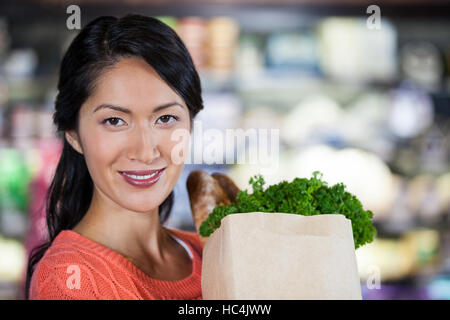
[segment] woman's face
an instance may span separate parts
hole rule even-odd
[[[174,188],[180,176],[184,163],[171,156],[175,150],[178,156],[184,157],[189,143],[188,139],[173,138],[173,133],[182,132],[188,136],[190,131],[190,119],[188,109],[184,102],[159,76],[145,61],[137,58],[123,58],[100,77],[92,94],[79,111],[79,140],[75,132],[66,132],[66,138],[76,150],[84,155],[88,169],[100,198],[109,200],[123,208],[137,212],[149,212],[159,206]],[[124,171],[153,170],[165,168],[157,182],[151,185],[139,186],[129,183],[122,173]]]

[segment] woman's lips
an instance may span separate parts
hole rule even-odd
[[[146,187],[150,186],[154,184],[158,181],[165,170],[165,168],[158,170],[144,170],[134,171],[119,171],[119,173],[124,179],[128,183],[134,186],[141,187]],[[155,174],[152,177],[148,175]],[[148,176],[150,177],[144,177]]]
[[[166,168],[161,168],[163,169],[149,170],[134,170],[124,171],[120,171],[120,173],[125,173],[131,175],[148,175],[164,169]]]

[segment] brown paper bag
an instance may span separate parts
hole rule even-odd
[[[308,216],[293,214],[252,212],[254,213],[230,214],[222,219],[220,228],[214,231],[205,244],[203,252],[202,273],[202,294],[204,300],[225,299],[336,299],[362,299],[360,283],[357,268],[351,221],[339,214]]]

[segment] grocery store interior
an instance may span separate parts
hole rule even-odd
[[[81,27],[100,15],[122,16],[128,13],[137,13],[156,17],[169,25],[180,35],[190,52],[201,77],[205,108],[197,116],[198,130],[217,129],[223,132],[228,129],[275,129],[278,148],[276,170],[264,176],[268,184],[300,177],[309,177],[317,169],[330,184],[343,182],[373,214],[378,236],[373,242],[355,250],[363,299],[450,299],[450,4],[445,1],[378,1],[374,8],[370,1],[356,0],[337,1],[331,0],[202,0],[122,0],[118,1],[78,0]],[[61,151],[61,141],[57,138],[52,120],[60,60],[70,42],[79,30],[68,23],[71,1],[41,0],[1,0],[0,5],[0,299],[23,299],[22,289],[28,252],[46,237],[44,199]],[[174,206],[167,226],[195,231],[186,188],[186,180],[191,170],[227,173],[243,190],[248,187],[249,178],[260,171],[262,164],[202,161],[186,164],[176,188]],[[246,145],[237,156],[252,154],[252,145]]]

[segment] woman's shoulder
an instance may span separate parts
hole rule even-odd
[[[71,230],[62,230],[55,238],[51,245],[47,250],[38,265],[41,264],[57,266],[65,266],[83,263],[91,257],[93,258],[97,257],[100,246],[92,242]]]
[[[122,270],[118,269],[114,263],[108,263],[108,252],[107,248],[103,248],[94,242],[70,230],[64,230],[55,238],[53,242],[37,265],[32,275],[29,295],[31,299],[106,299],[111,299],[118,298],[118,293],[113,288],[110,279],[113,275],[120,276]],[[136,297],[127,294],[126,298],[131,299]]]
[[[30,299],[75,299],[73,293],[77,293],[77,291],[70,291],[72,284],[69,280],[68,276],[75,275],[73,283],[75,290],[78,286],[76,275],[80,269],[80,265],[83,264],[83,260],[76,248],[75,242],[71,240],[70,236],[63,230],[54,240],[36,266],[31,279],[30,292]]]

